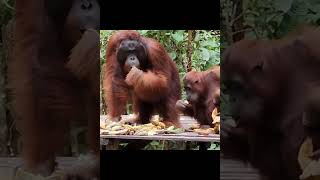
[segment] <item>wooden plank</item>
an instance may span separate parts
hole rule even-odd
[[[13,158],[0,158],[0,179],[3,180],[7,180],[24,179],[22,180],[30,179],[30,175],[29,177],[25,176],[21,177],[15,177],[22,175],[21,172],[18,171],[19,167],[21,167],[23,162],[21,158],[15,158],[17,157]],[[58,157],[57,159],[58,165],[58,169],[63,169],[67,167],[69,167],[73,164],[74,164],[77,159],[77,157]],[[18,172],[21,174],[17,175],[17,173]],[[51,180],[54,178],[48,178]],[[44,179],[46,178],[41,178],[40,179]],[[31,179],[35,179],[35,178],[33,178]],[[39,178],[36,178],[37,179],[39,179]]]
[[[0,158],[0,168],[3,167],[17,167],[22,165],[22,160],[23,159],[14,157],[15,158]],[[57,160],[59,167],[64,168],[62,167],[67,167],[73,164],[77,159],[77,157],[57,157]]]
[[[220,138],[219,135],[215,136],[200,136],[202,135],[196,136],[177,135],[173,135],[165,134],[167,135],[162,135],[144,136],[126,135],[100,135],[100,138],[105,139],[126,139],[145,140],[158,140],[183,141],[187,141],[206,142],[220,142]],[[101,141],[99,142],[103,142],[105,141]],[[104,145],[103,143],[102,145]]]
[[[238,161],[233,160],[231,159],[227,159],[221,158],[220,161],[220,179],[223,180],[260,180],[261,178],[257,170],[253,168],[248,164]]]
[[[220,179],[223,180],[259,180],[260,177],[258,171],[250,166],[249,164],[246,164],[242,162],[229,159],[221,158],[220,161]],[[17,167],[21,166],[22,162],[21,158],[0,158],[0,179],[8,179],[8,180],[12,179],[12,178],[15,173]],[[77,159],[76,157],[58,157],[57,159],[59,167],[63,168],[71,166]]]

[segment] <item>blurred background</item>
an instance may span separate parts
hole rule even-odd
[[[13,17],[14,11],[14,0],[2,0],[0,3],[0,157],[15,156],[21,152],[19,137],[15,127],[15,120],[14,113],[10,105],[10,98],[8,95],[9,92],[7,84],[7,62],[10,61],[12,49],[14,44],[13,37],[13,27],[14,21]]]
[[[22,146],[21,145],[20,135],[16,128],[15,124],[16,120],[15,114],[11,106],[10,87],[8,86],[7,73],[7,63],[11,60],[12,56],[12,51],[14,44],[13,34],[14,22],[14,0],[1,0],[0,3],[0,157],[16,157],[21,155]],[[71,135],[69,141],[65,147],[59,154],[61,156],[66,156],[79,155],[82,151],[83,153],[86,146],[85,143],[85,130],[86,122],[75,122],[72,127]]]

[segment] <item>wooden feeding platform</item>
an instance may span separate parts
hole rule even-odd
[[[223,157],[221,157],[220,160],[220,179],[223,180],[260,180],[261,178],[257,170],[253,168],[248,164],[242,163],[244,162],[236,161],[231,159],[227,159]]]
[[[192,132],[182,132],[184,133],[174,134],[162,134],[149,136],[133,135],[100,135],[100,144],[103,148],[107,147],[109,150],[108,146],[117,146],[118,143],[122,141],[138,140],[151,141],[173,141],[194,142],[199,142],[200,144],[212,142],[220,142],[220,135],[216,134],[204,135],[199,135],[198,133]],[[180,119],[181,124],[183,129],[188,129],[196,122],[192,117],[186,116],[181,116]],[[102,115],[100,117],[100,121],[104,121],[107,117]],[[126,114],[122,118],[126,119]]]
[[[223,180],[259,180],[260,177],[257,171],[253,168],[248,165],[241,162],[228,159],[221,157],[220,162],[220,179]],[[0,158],[0,179],[2,180],[40,180],[38,179],[45,180],[53,180],[53,178],[46,178],[48,179],[42,178],[42,179],[36,176],[34,178],[26,177],[21,177],[18,179],[16,176],[18,168],[22,166],[22,162],[21,158]],[[62,169],[68,167],[69,167],[75,162],[77,158],[75,157],[58,157],[57,160],[59,167],[57,168]],[[57,178],[59,179],[54,179],[56,180],[61,179]]]
[[[257,170],[254,169],[248,165],[241,162],[228,159],[223,159],[225,158],[221,157],[220,162],[220,179],[223,180],[259,180],[259,176]],[[26,179],[33,180],[52,180],[52,178],[42,179],[38,177],[35,176],[34,178],[24,177],[18,179],[15,177],[18,169],[22,164],[22,162],[21,158],[0,158],[0,179],[3,180],[28,180]],[[57,160],[59,167],[59,168],[63,169],[64,168],[69,167],[76,161],[76,157],[58,157]]]
[[[100,137],[102,140],[109,139],[119,139],[138,140],[161,140],[180,141],[184,141],[203,142],[219,142],[220,140],[220,136],[218,135],[198,135],[197,133],[191,132],[184,132],[186,133],[174,134],[165,134],[148,136],[130,135],[100,135]]]

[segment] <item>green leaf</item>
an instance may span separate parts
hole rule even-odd
[[[173,39],[177,42],[178,42],[178,43],[183,41],[185,37],[184,36],[184,32],[178,31],[176,32],[175,33],[171,35]]]
[[[307,13],[310,11],[310,4],[305,1],[301,0],[294,0],[292,6],[288,12],[284,15],[282,20],[279,25],[277,29],[276,35],[277,37],[281,37],[285,35],[289,32],[295,29],[298,24],[304,24],[310,22],[312,18],[310,14]]]
[[[200,48],[201,52],[201,56],[203,60],[208,61],[210,57],[210,55],[209,51],[205,48]]]
[[[197,32],[194,38],[194,41],[197,42],[201,39],[200,34],[201,33]]]
[[[147,34],[149,30],[140,30],[139,33],[143,36]]]
[[[177,56],[176,52],[170,52],[169,54],[172,60],[175,60]]]
[[[210,48],[210,49],[215,47],[219,47],[219,43],[218,45],[219,42],[218,41],[208,40],[207,41],[203,41],[201,44],[201,46]]]
[[[273,2],[274,4],[275,9],[280,11],[287,12],[288,12],[292,5],[293,1],[294,0],[278,0]]]

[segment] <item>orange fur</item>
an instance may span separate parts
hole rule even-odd
[[[152,113],[158,113],[164,116],[165,119],[176,123],[178,121],[178,117],[174,107],[175,102],[180,98],[180,87],[178,71],[174,63],[160,43],[153,39],[142,37],[137,31],[128,31],[124,30],[115,32],[111,37],[108,43],[106,59],[106,70],[104,80],[104,85],[105,97],[107,105],[108,114],[112,117],[118,117],[125,112],[125,106],[129,99],[129,94],[133,95],[132,96],[134,112],[142,116],[143,121],[147,121]],[[144,44],[147,52],[147,57],[148,68],[143,71],[134,68],[126,75],[123,71],[117,59],[117,49],[122,41],[128,39],[137,40]]]

